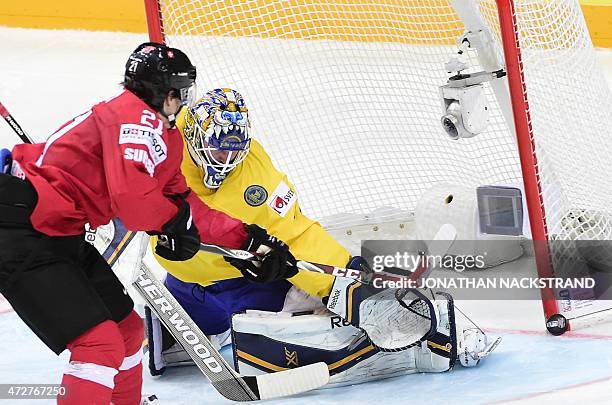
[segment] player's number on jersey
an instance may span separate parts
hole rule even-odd
[[[142,124],[157,130],[159,132],[163,131],[162,130],[163,124],[162,122],[157,116],[154,112],[147,110],[143,110],[140,122]],[[156,127],[157,124],[157,129]]]

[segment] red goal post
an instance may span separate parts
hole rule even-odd
[[[513,0],[496,0],[499,16],[500,28],[504,54],[505,66],[508,77],[509,88],[522,173],[532,237],[534,242],[534,253],[538,275],[543,278],[549,278],[554,276],[548,243],[548,235],[541,182],[538,173],[538,164],[535,147],[535,142],[531,120],[523,71],[520,47],[520,41],[515,17]],[[541,290],[544,314],[547,321],[560,312],[554,292],[549,287]]]

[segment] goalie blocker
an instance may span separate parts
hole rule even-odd
[[[466,367],[474,366],[494,349],[498,341],[488,345],[486,335],[476,327],[456,327],[453,299],[446,293],[437,293],[437,298],[433,303],[439,316],[439,322],[436,330],[427,340],[417,342],[404,350],[392,352],[381,350],[371,343],[363,331],[353,326],[338,315],[322,310],[307,313],[271,312],[254,310],[236,314],[232,317],[232,345],[236,370],[245,375],[258,375],[285,370],[322,361],[328,365],[330,376],[329,386],[354,384],[396,376],[421,372],[436,373],[451,370],[458,359]],[[147,311],[147,327],[149,335],[149,367],[152,375],[161,375],[166,367],[193,364],[187,355],[162,328],[154,315]]]

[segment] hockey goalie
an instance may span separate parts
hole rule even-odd
[[[168,272],[165,285],[201,329],[219,348],[231,344],[239,373],[252,375],[278,371],[322,361],[329,365],[330,385],[352,384],[416,372],[442,372],[451,370],[457,361],[465,367],[475,366],[491,349],[492,345],[483,331],[475,325],[457,321],[452,298],[448,294],[411,290],[378,290],[352,279],[298,270],[290,264],[279,266],[277,273],[263,273],[255,262],[229,259],[230,264],[220,256],[200,251],[194,258],[183,262],[169,261],[157,256],[157,260]],[[359,272],[371,272],[365,260],[359,256],[353,256],[327,233],[319,223],[304,216],[300,210],[296,190],[285,174],[276,169],[261,144],[252,138],[249,112],[242,96],[235,90],[224,88],[211,90],[176,120],[185,140],[184,158],[181,169],[191,189],[208,205],[253,225],[249,225],[251,237],[244,249],[265,254],[266,247],[289,248],[291,258],[353,269]],[[149,370],[154,375],[160,375],[170,366],[189,364],[191,360],[151,311],[146,310],[149,345]]]

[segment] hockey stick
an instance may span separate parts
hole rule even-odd
[[[340,267],[324,264],[314,263],[300,260],[296,262],[296,267],[300,270],[315,272],[332,275],[338,277],[347,277],[361,282],[365,284],[373,284],[375,278],[379,278],[383,280],[391,280],[395,281],[406,278],[397,275],[382,273],[366,273],[360,270]],[[245,250],[228,248],[213,244],[200,243],[200,251],[223,256],[229,258],[252,261],[257,261],[261,260],[260,256]]]
[[[318,388],[328,383],[329,379],[329,371],[327,365],[321,362],[283,371],[257,376],[242,376],[235,372],[212,345],[208,339],[160,281],[156,279],[143,262],[139,274],[133,285],[154,311],[166,328],[183,347],[199,368],[208,378],[217,391],[226,398],[235,401],[249,401],[282,397],[297,394]]]
[[[397,281],[406,280],[415,283],[420,279],[424,279],[430,274],[433,269],[424,258],[424,254],[421,255],[420,265],[407,277],[391,273],[379,272],[365,273],[361,270],[338,267],[325,264],[321,264],[304,261],[297,261],[296,267],[301,270],[329,274],[338,277],[346,277],[355,279],[365,284],[374,284],[374,279],[379,279],[382,281]],[[456,230],[451,224],[444,224],[438,231],[431,241],[428,256],[443,257],[450,248],[456,237]],[[261,258],[253,253],[244,250],[228,248],[212,244],[201,243],[200,247],[200,251],[221,255],[226,257],[244,260],[257,261]]]
[[[288,396],[319,388],[329,382],[329,371],[327,365],[321,362],[275,373],[258,376],[241,376],[232,369],[162,283],[157,280],[145,264],[140,262],[140,271],[132,285],[155,312],[157,316],[187,352],[218,392],[226,398],[235,401],[250,401]],[[105,250],[105,258],[109,263],[119,254],[122,246],[134,234],[123,227],[116,226],[111,246]],[[7,121],[24,143],[33,143],[2,104],[0,104],[0,113]]]
[[[24,143],[33,143],[32,139],[28,136],[18,123],[12,116],[3,104],[0,101],[0,114],[6,121],[9,125],[20,138]]]

